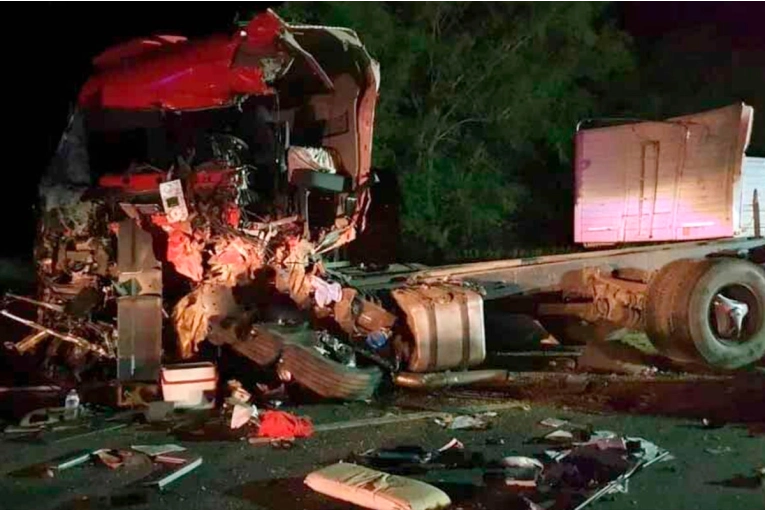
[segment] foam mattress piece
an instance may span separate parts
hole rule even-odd
[[[305,479],[304,483],[316,492],[363,507],[375,510],[434,510],[448,507],[451,503],[449,496],[441,490],[426,483],[406,477],[393,475],[350,463],[337,463],[311,473]]]

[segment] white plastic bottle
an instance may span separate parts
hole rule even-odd
[[[80,399],[76,389],[71,389],[67,395],[65,401],[65,409],[64,416],[66,420],[76,419],[79,415]]]

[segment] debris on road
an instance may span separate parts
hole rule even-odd
[[[374,510],[436,510],[446,508],[451,504],[451,500],[447,494],[439,489],[423,482],[402,476],[392,475],[354,464],[338,463],[313,472],[305,478],[305,484],[315,491],[343,501]]]
[[[472,415],[449,416],[442,418],[438,418],[434,421],[442,427],[452,430],[485,430],[490,428],[490,423],[489,418],[496,417],[498,413],[494,412],[487,412],[482,414]]]
[[[403,445],[398,447],[373,449],[354,456],[353,460],[365,466],[395,474],[405,475],[421,473],[434,470],[461,468],[469,469],[482,466],[484,462],[483,456],[466,450],[464,444],[455,438],[436,450],[428,450],[420,446],[409,446]]]
[[[186,451],[186,448],[182,446],[174,444],[159,444],[157,445],[131,445],[131,449],[144,454],[150,457],[155,457],[164,455],[170,453],[174,453]]]
[[[23,416],[19,423],[19,427],[24,428],[43,428],[66,421],[74,421],[78,417],[67,412],[66,407],[57,407],[53,408],[47,408],[37,409],[30,412]]]
[[[284,439],[303,438],[310,437],[314,432],[314,427],[310,419],[293,415],[289,413],[281,411],[268,410],[260,417],[256,435],[261,438]]]
[[[519,456],[511,456],[503,458],[498,462],[494,462],[488,463],[484,470],[484,481],[488,484],[498,481],[504,486],[520,492],[526,492],[533,491],[537,486],[537,482],[544,468],[544,464],[540,461],[534,458]]]
[[[183,465],[176,462],[166,462],[168,461],[159,462],[160,467],[147,477],[141,480],[141,483],[146,486],[154,486],[161,490],[171,483],[186,475],[199,467],[202,463],[202,457],[191,457],[187,458],[180,458],[177,460],[183,460]]]
[[[116,469],[122,467],[127,462],[133,454],[130,451],[117,449],[100,449],[92,453],[92,456],[97,459],[101,463],[110,469]]]
[[[544,426],[554,428],[560,428],[569,424],[569,420],[564,420],[550,417],[538,422]]]
[[[83,451],[85,452],[80,452],[73,455],[69,455],[59,461],[52,461],[49,465],[51,469],[58,471],[62,471],[85,463],[90,460],[93,452],[91,451]]]
[[[545,468],[542,462],[537,459],[529,457],[519,456],[511,456],[505,457],[500,461],[504,467],[515,468],[532,468],[541,470]]]
[[[169,419],[175,408],[175,402],[159,401],[155,401],[147,404],[144,413],[145,418],[148,423],[153,423],[166,421]]]
[[[551,433],[562,439],[556,442],[559,446],[532,456],[513,455],[491,459],[467,450],[461,442],[453,440],[440,450],[430,450],[417,446],[402,446],[369,450],[353,457],[352,461],[394,475],[418,476],[430,471],[429,480],[443,470],[477,468],[482,470],[484,482],[495,489],[502,489],[527,498],[542,507],[569,508],[569,504],[579,504],[594,500],[607,493],[626,492],[628,480],[640,470],[657,462],[673,459],[670,454],[653,443],[641,438],[619,435],[611,431],[599,430],[588,432],[583,428],[575,428],[577,435],[561,428]],[[551,424],[577,427],[568,422],[549,420]]]
[[[320,432],[370,427],[409,422],[422,420],[444,418],[450,416],[449,413],[433,411],[418,412],[399,414],[387,414],[383,416],[371,418],[365,418],[354,420],[341,421],[315,425],[313,430]]]
[[[574,437],[572,432],[564,430],[559,429],[549,433],[544,436],[545,440],[555,443],[570,443],[574,441]]]
[[[232,429],[238,429],[244,426],[253,419],[257,419],[258,413],[257,408],[251,405],[245,405],[236,403],[233,407],[231,412],[230,427]]]
[[[728,446],[720,446],[722,447],[706,448],[704,450],[705,452],[714,455],[721,455],[734,452],[732,448]]]

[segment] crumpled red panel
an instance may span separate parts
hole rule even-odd
[[[180,230],[172,230],[168,236],[167,259],[174,267],[177,272],[189,278],[193,281],[198,282],[202,280],[203,274],[202,257],[201,248],[198,244],[194,243],[191,236]]]
[[[268,410],[260,419],[260,425],[257,433],[258,437],[265,437],[279,439],[305,437],[310,437],[314,431],[313,425],[310,419],[296,416],[286,412]]]
[[[263,266],[263,256],[259,247],[238,237],[220,238],[216,243],[213,254],[209,261],[211,280],[230,286],[235,286],[240,279],[245,279],[252,276],[252,272]]]
[[[224,213],[224,218],[226,223],[234,228],[238,228],[241,220],[241,211],[239,207],[235,205],[229,205],[226,209]]]

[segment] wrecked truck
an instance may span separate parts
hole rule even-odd
[[[234,351],[274,374],[326,398],[369,399],[387,374],[401,387],[429,387],[504,378],[502,370],[467,371],[485,362],[487,346],[483,301],[492,299],[544,321],[559,316],[647,332],[661,353],[679,362],[733,369],[755,362],[765,354],[765,279],[757,188],[762,169],[744,154],[754,112],[743,104],[675,119],[577,131],[576,241],[586,245],[613,245],[608,250],[431,268],[399,264],[374,273],[327,262],[365,229],[375,177],[371,170],[372,127],[380,77],[378,67],[351,29],[290,25],[268,10],[234,33],[193,41],[175,35],[133,40],[109,49],[94,59],[95,74],[85,84],[53,162],[41,181],[42,215],[35,254],[40,282],[36,322],[3,312],[33,328],[33,333],[12,347],[20,353],[45,352],[45,360],[65,364],[78,380],[95,367],[108,367],[120,381],[156,381],[162,363],[197,359],[201,346],[210,344]],[[687,199],[700,184],[705,190],[695,202]]]
[[[347,398],[369,397],[381,378],[380,368],[359,366],[348,360],[348,338],[360,338],[378,350],[389,342],[395,317],[378,305],[327,277],[322,258],[349,243],[363,228],[370,200],[372,132],[380,70],[353,31],[342,28],[288,25],[270,10],[258,15],[235,33],[194,40],[166,35],[137,39],[108,49],[93,59],[94,73],[85,83],[55,156],[40,185],[41,215],[35,251],[40,287],[37,322],[26,321],[35,332],[13,347],[21,353],[41,349],[69,366],[77,377],[105,359],[113,360],[118,380],[156,380],[163,361],[193,359],[204,339],[227,343],[264,366],[281,365],[280,372],[322,394]],[[348,384],[336,378],[350,376]]]

